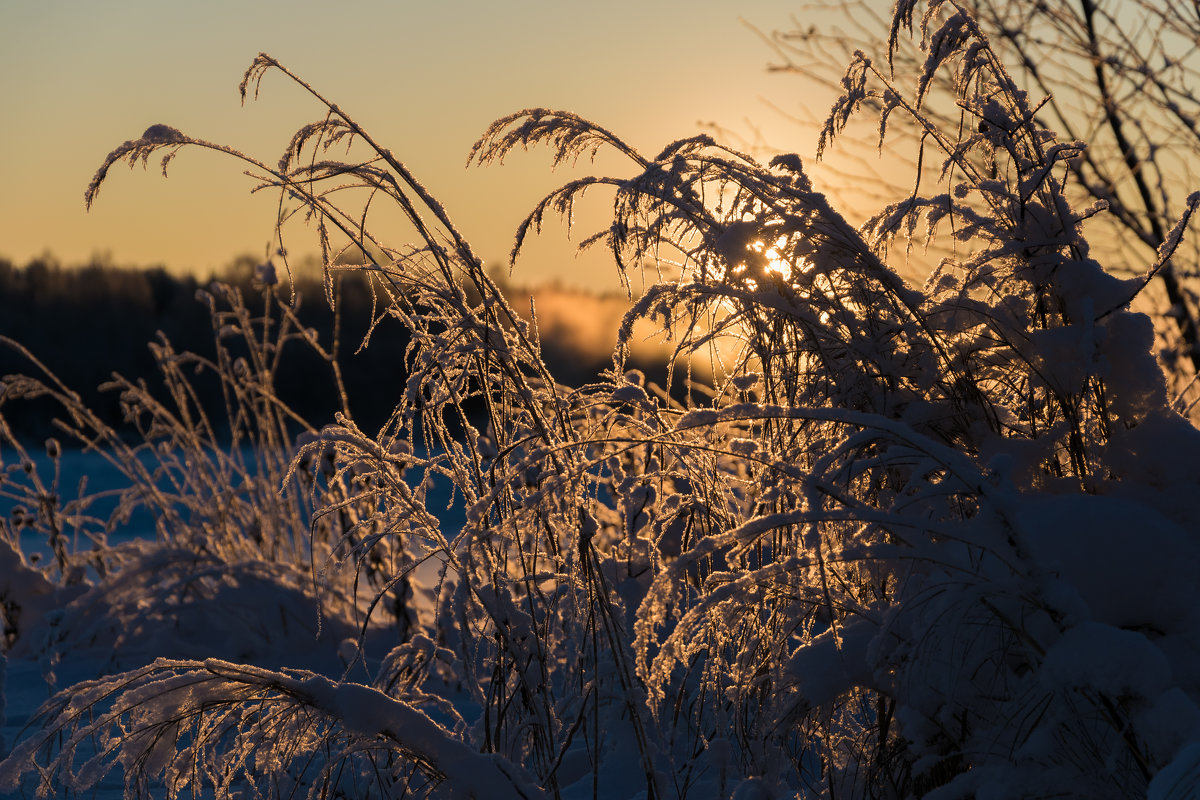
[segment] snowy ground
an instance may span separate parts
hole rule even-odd
[[[88,643],[56,648],[53,660],[45,654],[51,651],[35,642],[22,642],[7,658],[3,693],[2,755],[7,755],[39,707],[59,688],[151,663],[158,657],[203,659],[209,657],[249,663],[269,669],[304,668],[339,680],[345,673],[347,658],[352,658],[355,650],[345,632],[326,629],[317,637],[317,609],[309,596],[267,597],[248,586],[244,592],[223,594],[227,601],[219,608],[196,609],[193,616],[176,619],[176,630],[169,633],[106,630],[102,612],[97,613]],[[95,453],[65,451],[61,457],[59,483],[65,493],[86,477],[89,492],[117,491],[122,485],[122,476]],[[110,545],[154,539],[154,519],[142,509],[109,536]],[[86,795],[99,800],[122,797],[123,784],[120,769],[113,770]],[[21,537],[25,555],[44,559],[51,554],[44,541],[28,535]],[[30,449],[42,474],[49,476],[50,462],[39,449]],[[450,505],[449,491],[431,492],[433,509]],[[2,798],[32,797],[35,784],[27,779],[22,792],[0,793]],[[92,509],[102,518],[115,507],[115,498],[100,501]],[[455,507],[446,512],[446,523],[461,526],[462,508]],[[0,497],[0,513],[8,517],[16,503]],[[280,615],[288,615],[292,622],[286,634],[279,635]],[[117,649],[105,632],[130,637]],[[377,667],[383,652],[368,653],[368,667]],[[359,662],[357,680],[369,679]]]

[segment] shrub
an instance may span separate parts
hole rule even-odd
[[[652,264],[658,278],[628,313],[609,373],[575,390],[557,384],[541,357],[537,329],[516,315],[448,216],[398,159],[341,110],[269,56],[259,55],[245,76],[244,94],[275,69],[309,92],[328,113],[295,135],[278,167],[158,125],[112,152],[87,191],[90,203],[112,166],[199,145],[241,158],[313,220],[330,268],[340,246],[364,252],[384,309],[410,330],[407,386],[390,421],[372,435],[348,418],[294,441],[263,440],[264,451],[294,454],[281,485],[307,479],[310,489],[256,502],[310,502],[288,522],[330,532],[288,555],[288,564],[348,562],[377,578],[342,678],[207,659],[159,661],[56,694],[0,770],[9,787],[34,768],[45,786],[86,788],[119,763],[130,795],[191,789],[287,796],[939,797],[1179,796],[1196,763],[1198,725],[1195,471],[1188,468],[1200,434],[1170,409],[1147,319],[1127,307],[1149,279],[1116,280],[1089,251],[1082,224],[1104,208],[1074,209],[1059,177],[1085,147],[1046,130],[965,7],[930,0],[918,28],[926,59],[914,76],[857,53],[822,138],[828,143],[865,104],[913,119],[944,159],[939,194],[909,196],[855,230],[811,184],[797,155],[762,163],[701,136],[678,140],[650,159],[598,125],[566,112],[531,109],[495,121],[471,153],[485,164],[520,146],[549,145],[557,162],[610,148],[629,159],[633,175],[573,181],[541,201],[518,233],[517,246],[552,212],[568,216],[583,190],[610,189],[614,222],[586,243],[607,245],[624,273]],[[714,385],[689,384],[686,403],[626,367],[624,345],[637,318],[655,319],[683,354],[712,360]],[[886,263],[887,245],[913,238],[921,226],[956,246],[921,291],[906,285]],[[346,181],[400,207],[416,232],[418,245],[392,249],[342,205]],[[966,124],[946,127],[922,111],[924,89],[940,73],[951,74]],[[466,512],[459,527],[439,519],[427,489],[448,480]],[[888,53],[915,24],[916,2],[898,3]],[[1160,265],[1174,254],[1199,194],[1158,251]],[[324,160],[331,145],[351,143],[366,154],[346,161]],[[354,592],[334,596],[334,618],[353,618]],[[251,394],[252,414],[276,414],[266,390]]]

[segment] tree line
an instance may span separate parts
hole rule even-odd
[[[263,286],[255,281],[256,258],[242,255],[208,277],[175,273],[162,266],[143,268],[116,265],[99,257],[83,264],[64,265],[48,254],[19,265],[0,257],[0,335],[17,341],[109,424],[120,428],[122,415],[119,392],[100,389],[116,374],[145,381],[155,391],[157,368],[149,343],[166,338],[176,352],[191,352],[206,358],[214,355],[214,332],[207,306],[196,295],[216,280],[238,289],[255,315],[263,312]],[[336,324],[341,326],[338,362],[354,414],[367,430],[383,425],[405,387],[404,353],[409,341],[408,333],[392,319],[382,319],[368,347],[359,347],[379,307],[362,275],[348,275],[339,282],[336,313],[325,300],[321,277],[301,268],[289,281],[280,268],[281,292],[297,294],[299,320],[324,342],[332,342]],[[287,353],[276,376],[278,397],[317,427],[332,422],[339,401],[327,384],[312,381],[312,370],[325,368],[312,352],[298,346]],[[575,386],[593,378],[611,362],[601,351],[584,352],[568,337],[551,337],[541,341],[547,360],[560,366],[557,374]],[[40,439],[53,434],[54,404],[33,402],[13,421],[21,438]],[[0,376],[31,373],[28,357],[9,345],[0,347]],[[199,375],[198,394],[206,411],[212,414],[222,402],[218,383]]]

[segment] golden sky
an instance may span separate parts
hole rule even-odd
[[[814,137],[770,109],[767,101],[793,113],[811,104],[798,78],[767,74],[770,51],[742,19],[765,31],[792,27],[801,7],[782,0],[613,0],[587,4],[562,0],[353,0],[344,3],[144,0],[41,0],[0,3],[0,92],[5,109],[0,128],[0,255],[19,263],[46,251],[68,264],[106,253],[117,263],[208,271],[242,253],[265,254],[270,239],[277,198],[248,195],[251,182],[232,160],[200,150],[183,150],[165,181],[155,171],[114,169],[91,213],[84,212],[83,189],[110,149],[156,123],[169,124],[192,136],[231,145],[274,164],[295,128],[319,116],[319,108],[278,74],[268,76],[259,102],[240,105],[236,84],[256,52],[267,51],[314,84],[398,154],[444,204],[487,262],[505,261],[517,225],[534,203],[572,174],[550,171],[549,152],[520,154],[499,167],[465,169],[467,150],[492,119],[531,105],[562,108],[587,116],[649,153],[711,121],[749,135],[753,124],[772,144],[809,155]],[[528,282],[554,278],[598,288],[617,286],[602,264],[576,261],[561,231],[552,227],[517,270]],[[295,228],[288,245],[294,253],[315,249],[315,238]],[[604,199],[596,196],[593,205],[596,225],[604,220]],[[829,108],[824,95],[815,114]]]

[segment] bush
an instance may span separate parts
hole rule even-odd
[[[1046,131],[967,10],[931,0],[918,28],[926,59],[914,76],[857,53],[822,138],[829,142],[865,104],[913,119],[944,160],[938,195],[911,195],[855,230],[811,184],[797,155],[762,164],[702,136],[678,140],[650,159],[597,125],[570,113],[531,109],[495,121],[471,153],[482,164],[525,145],[549,145],[557,162],[610,147],[630,160],[633,176],[577,180],[546,197],[518,233],[517,245],[551,213],[567,215],[583,190],[612,190],[614,223],[587,242],[608,246],[624,274],[650,263],[659,277],[627,316],[609,373],[574,390],[557,383],[541,357],[538,330],[518,317],[447,215],[393,154],[274,58],[260,54],[244,78],[244,94],[273,69],[287,75],[323,105],[323,119],[298,131],[278,168],[158,124],[110,153],[88,191],[90,202],[113,165],[200,145],[244,160],[315,223],[330,275],[340,247],[361,252],[385,310],[410,330],[407,386],[387,424],[371,435],[344,414],[336,424],[288,441],[260,372],[222,372],[255,431],[254,452],[291,462],[239,509],[275,509],[286,553],[257,544],[255,522],[230,522],[213,553],[206,528],[182,520],[146,558],[174,547],[209,559],[184,571],[220,588],[252,585],[222,564],[281,563],[290,577],[307,561],[328,623],[358,629],[343,674],[263,667],[217,658],[164,659],[56,694],[0,769],[8,787],[36,769],[43,786],[85,789],[119,763],[129,796],[209,787],[217,796],[684,797],[1184,797],[1196,765],[1200,683],[1194,454],[1200,433],[1170,409],[1148,319],[1127,309],[1149,278],[1116,280],[1090,252],[1081,226],[1104,208],[1073,209],[1059,176],[1086,147]],[[656,320],[681,354],[712,361],[714,385],[689,384],[685,402],[625,366],[625,345],[637,318]],[[920,226],[952,238],[956,250],[919,291],[900,280],[885,260],[888,246],[915,237]],[[418,246],[390,248],[340,201],[347,181],[398,206],[416,231]],[[966,124],[945,127],[922,112],[922,90],[940,73],[951,73]],[[466,514],[461,526],[440,518],[429,488],[448,481]],[[888,53],[914,24],[914,2],[898,4]],[[1193,195],[1158,258],[1171,258],[1200,195]],[[156,603],[114,611],[123,626],[162,612]],[[362,158],[324,161],[330,145],[351,143],[366,150]],[[188,422],[173,416],[163,429],[171,451]],[[218,473],[215,487],[261,485]]]

